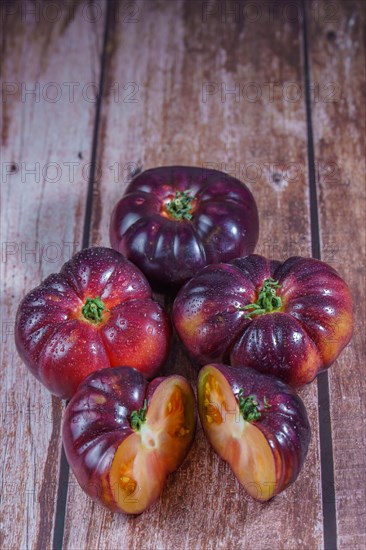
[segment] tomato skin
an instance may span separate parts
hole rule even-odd
[[[250,368],[239,369],[222,364],[210,364],[202,368],[199,374],[198,385],[199,385],[198,394],[201,395],[200,388],[204,379],[204,373],[218,370],[225,378],[235,396],[242,390],[245,396],[252,396],[260,404],[267,403],[271,406],[266,409],[261,408],[261,418],[253,423],[262,433],[270,446],[272,452],[276,475],[275,490],[273,496],[279,493],[296,480],[301,470],[306,457],[311,436],[311,430],[305,406],[301,399],[292,388],[274,376],[262,374]],[[199,403],[200,416],[207,436],[210,441],[210,426],[205,423],[202,417],[202,404]],[[225,429],[230,429],[230,424],[224,422]]]
[[[117,367],[102,370],[91,374],[81,383],[76,393],[68,404],[64,415],[62,433],[64,447],[67,459],[80,486],[93,500],[115,512],[127,512],[119,507],[113,492],[113,481],[111,475],[112,465],[118,449],[125,440],[136,433],[131,426],[130,420],[132,412],[141,409],[146,399],[148,415],[155,393],[163,383],[172,380],[182,385],[189,396],[194,410],[194,399],[193,392],[185,379],[178,375],[156,378],[149,383],[138,370],[128,367]],[[162,490],[165,479],[170,471],[168,465],[156,482]],[[194,425],[192,432],[180,460],[181,463],[188,452],[194,436]],[[155,407],[162,407],[161,403],[155,403]],[[147,461],[146,468],[149,475],[149,466]],[[156,498],[149,502],[150,506]]]
[[[150,286],[141,271],[120,254],[110,248],[96,247],[82,250],[63,266],[60,273],[51,275],[25,296],[18,308],[15,330],[15,340],[19,355],[32,373],[53,393],[63,398],[70,398],[85,377],[96,370],[127,363],[139,369],[148,377],[153,377],[167,358],[171,331],[167,316],[159,304],[152,300]],[[99,323],[90,322],[81,314],[87,298],[96,298],[98,295],[106,308]]]
[[[142,406],[148,384],[144,378],[136,369],[122,368],[105,369],[92,374],[83,381],[72,399],[67,406],[63,422],[63,443],[67,459],[81,487],[91,498],[106,505],[113,511],[118,511],[118,507],[114,501],[109,483],[109,473],[113,458],[118,447],[124,439],[133,433],[129,420],[131,413]],[[121,383],[122,379],[124,383],[124,388]]]
[[[351,339],[353,330],[352,299],[348,287],[335,270],[325,263],[311,258],[292,257],[282,263],[268,260],[259,255],[251,255],[245,258],[236,259],[228,264],[219,264],[206,267],[180,290],[173,305],[173,323],[183,343],[194,359],[201,364],[225,361],[236,367],[247,366],[268,374],[274,374],[288,383],[298,386],[311,382],[320,371],[328,368]],[[239,309],[256,301],[264,281],[271,277],[280,284],[277,294],[283,302],[279,310],[246,318],[248,312]]]
[[[139,267],[151,281],[159,285],[167,285],[178,287],[197,273],[207,264],[230,260],[236,257],[252,253],[258,240],[259,226],[257,207],[250,191],[242,182],[219,171],[200,168],[180,166],[170,166],[148,170],[135,177],[128,187],[125,194],[115,207],[111,217],[110,238],[112,247],[125,255]],[[188,190],[193,198],[192,207],[192,220],[178,220],[166,214],[165,206],[177,193]]]

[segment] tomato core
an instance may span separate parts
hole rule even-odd
[[[131,414],[130,418],[130,422],[131,426],[134,431],[138,432],[140,431],[143,424],[144,424],[146,420],[147,406],[147,402],[145,398],[143,406],[138,410],[133,411]]]

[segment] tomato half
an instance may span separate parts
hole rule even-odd
[[[176,375],[155,379],[149,384],[137,370],[127,367],[118,367],[93,373],[81,385],[67,407],[63,425],[63,439],[66,455],[73,471],[83,490],[95,500],[112,510],[132,514],[141,513],[157,499],[162,491],[167,475],[178,468],[187,454],[194,437],[195,427],[195,402],[192,389],[183,377]]]
[[[262,501],[268,500],[283,490],[298,477],[306,456],[310,439],[310,427],[304,404],[291,388],[273,376],[264,375],[247,368],[239,369],[220,364],[213,364],[203,367],[199,373],[198,386],[199,413],[203,428],[211,444],[220,457],[228,462],[237,478],[251,496]]]

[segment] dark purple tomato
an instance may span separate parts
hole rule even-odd
[[[158,303],[153,300],[150,285],[140,270],[120,254],[109,248],[96,247],[82,250],[63,266],[60,273],[50,275],[36,288],[27,294],[19,306],[16,319],[15,338],[19,354],[30,371],[53,393],[63,398],[71,398],[81,381],[92,372],[103,368],[125,364],[138,368],[148,378],[155,375],[164,362],[168,354],[171,330],[168,318]]]
[[[292,257],[283,262],[271,261],[257,255],[251,255],[245,258],[236,259],[227,264],[212,265],[205,268],[179,291],[173,306],[173,321],[180,338],[191,355],[201,364],[224,361],[238,367],[244,365],[268,374],[273,374],[294,385],[302,385],[312,381],[320,371],[329,367],[351,339],[353,327],[352,302],[351,295],[347,285],[332,267],[321,261],[310,258]]]
[[[93,499],[113,511],[138,515],[155,502],[161,493],[167,476],[178,468],[187,454],[194,437],[196,416],[194,395],[191,387],[183,377],[176,375],[156,379],[148,383],[138,370],[127,367],[115,367],[96,372],[84,380],[67,406],[63,422],[63,442],[67,458],[73,472],[82,489]]]
[[[178,287],[197,273],[206,265],[233,259],[253,252],[258,239],[259,225],[257,208],[252,193],[242,182],[222,172],[197,167],[171,166],[148,170],[135,177],[128,187],[124,196],[116,205],[112,214],[110,229],[110,236],[112,247],[125,255],[143,271],[150,281],[156,284]]]
[[[306,410],[302,401],[290,387],[273,376],[264,375],[248,368],[239,369],[220,364],[210,364],[200,370],[198,382],[198,394],[199,412],[202,425],[208,439],[219,456],[228,462],[239,481],[251,496],[262,501],[268,500],[282,491],[298,477],[307,453],[311,432]]]

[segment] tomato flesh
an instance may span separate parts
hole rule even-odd
[[[160,384],[154,393],[149,403],[145,421],[139,432],[133,433],[124,440],[118,448],[114,457],[110,473],[111,491],[118,506],[123,512],[135,514],[140,513],[153,503],[160,494],[167,475],[177,469],[184,459],[194,436],[195,417],[193,395],[188,391],[183,381],[168,379]]]
[[[269,443],[261,431],[256,425],[244,420],[239,410],[238,403],[229,384],[223,375],[214,366],[208,366],[201,371],[198,388],[199,412],[202,424],[210,442],[217,453],[228,462],[239,481],[250,495],[260,500],[269,500],[273,495],[276,488],[276,468],[274,456]]]

